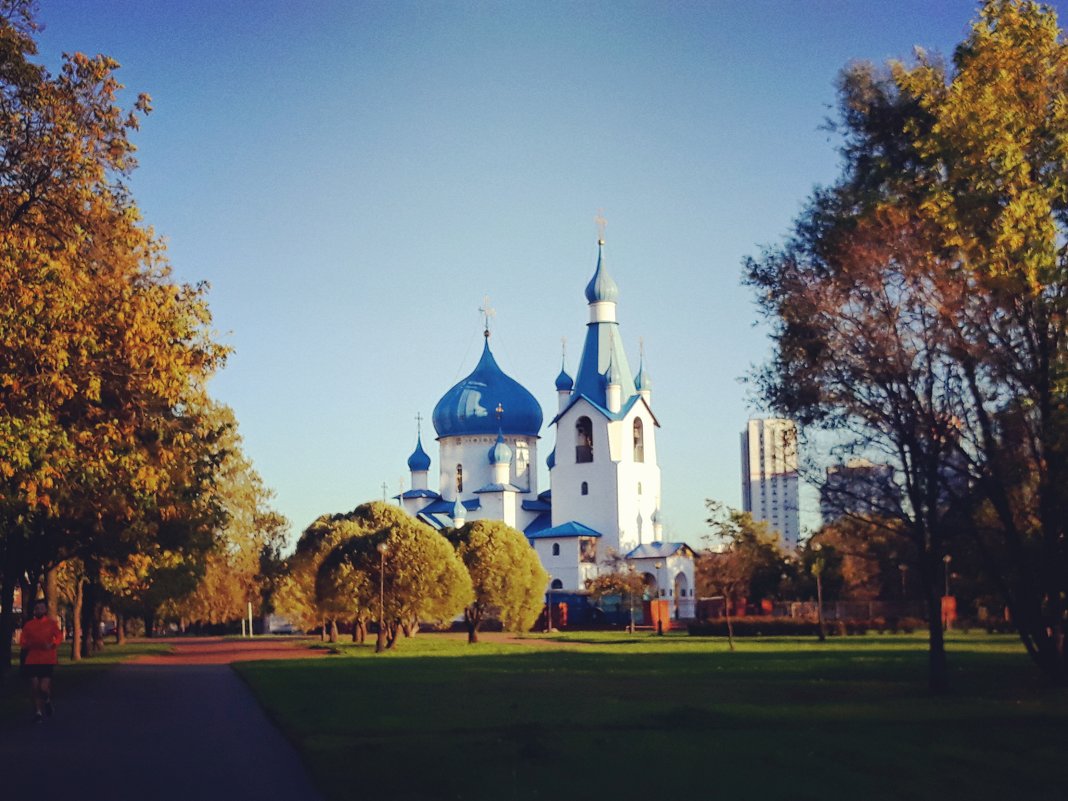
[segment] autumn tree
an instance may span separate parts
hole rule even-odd
[[[324,583],[320,589],[319,573],[323,562],[339,544],[353,537],[375,532],[411,519],[402,509],[379,502],[369,502],[347,513],[320,516],[302,532],[293,552],[285,561],[273,600],[277,610],[304,629],[310,629],[321,623],[324,639],[337,640],[337,619],[354,615],[354,633],[358,636],[366,619],[360,606],[351,602],[345,595],[345,579],[339,576],[330,579],[331,587]]]
[[[477,642],[479,626],[487,616],[497,617],[508,631],[525,631],[531,628],[538,616],[549,577],[523,533],[499,521],[480,520],[470,522],[446,534],[469,573],[474,592],[474,600],[463,609],[469,644]]]
[[[208,549],[192,556],[201,568],[198,582],[190,592],[166,598],[168,613],[182,619],[211,625],[243,619],[251,602],[258,616],[266,611],[267,580],[262,571],[264,559],[279,549],[285,534],[286,520],[268,506],[272,495],[243,451],[236,419],[229,407],[213,404],[204,413],[218,431],[219,462],[206,493],[222,513]]]
[[[129,114],[117,105],[116,63],[107,57],[67,56],[57,76],[30,61],[36,50],[31,3],[9,0],[0,5],[0,294],[6,301],[0,311],[0,664],[6,665],[12,624],[12,596],[16,583],[31,589],[41,575],[67,558],[79,558],[87,576],[86,595],[96,595],[101,557],[137,551],[137,536],[154,536],[173,527],[175,504],[159,504],[161,493],[177,499],[193,486],[197,446],[189,410],[204,396],[206,379],[220,363],[225,351],[212,341],[203,288],[172,283],[160,241],[141,221],[123,180],[135,166],[130,135],[150,106],[143,95]]]
[[[816,193],[787,244],[747,263],[747,276],[773,326],[776,354],[760,381],[769,405],[813,428],[835,431],[856,455],[872,454],[894,466],[902,494],[895,516],[915,547],[930,612],[930,685],[944,691],[948,678],[937,611],[941,562],[964,536],[972,538],[1005,597],[1027,650],[1048,675],[1060,682],[1068,680],[1065,640],[1068,590],[1068,343],[1068,255],[1064,247],[1068,214],[1068,149],[1068,55],[1052,8],[1017,0],[988,0],[950,66],[921,52],[914,64],[852,65],[843,73],[840,96],[843,173],[835,185]]]
[[[778,534],[770,529],[764,521],[755,521],[749,513],[729,508],[721,503],[709,500],[705,503],[711,516],[706,520],[712,531],[706,538],[712,547],[699,554],[696,566],[696,578],[701,594],[719,594],[723,596],[730,648],[734,650],[731,612],[733,608],[751,598],[767,596],[775,592],[780,583],[784,564],[784,556]]]
[[[380,503],[371,503],[358,508],[352,515],[371,533],[343,539],[321,563],[315,587],[328,591],[340,588],[353,594],[347,599],[353,609],[360,607],[374,610],[377,618],[380,592],[385,616],[379,620],[379,647],[393,648],[401,632],[413,633],[420,621],[444,621],[453,617],[472,601],[474,595],[470,576],[448,541],[430,527],[401,511]]]
[[[634,605],[641,602],[645,589],[643,576],[627,563],[624,557],[610,548],[605,556],[604,569],[595,577],[586,581],[586,588],[598,603],[609,597],[617,596],[630,612],[628,630],[634,630]]]

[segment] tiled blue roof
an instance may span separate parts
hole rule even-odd
[[[601,414],[611,420],[621,420],[629,413],[634,404],[640,401],[646,403],[640,396],[635,394],[624,401],[618,413],[612,413],[603,405],[584,395],[573,394],[570,401],[566,407],[554,417],[550,424],[554,424],[580,400],[584,399]],[[659,427],[659,423],[649,406],[645,404],[653,418],[654,424]]]
[[[439,494],[427,489],[410,489],[397,496],[393,496],[394,499],[430,498],[435,499],[441,498]]]
[[[439,498],[419,511],[419,514],[435,515],[436,514],[450,515],[453,509],[454,503]],[[480,501],[476,498],[466,500],[462,502],[465,508],[469,511],[480,509]]]
[[[689,551],[692,555],[692,550],[684,543],[654,542],[640,545],[627,554],[625,558],[629,559],[652,558],[665,557],[673,555],[680,551]]]
[[[490,483],[474,491],[476,494],[509,491],[520,493],[526,492],[524,490],[510,483],[505,484],[495,483]]]
[[[579,537],[602,537],[601,533],[598,532],[589,527],[575,521],[569,521],[569,522],[543,530],[535,534],[527,533],[528,538],[556,538]]]
[[[539,512],[551,510],[551,505],[548,501],[542,500],[540,497],[536,500],[523,500],[521,504],[523,510],[528,511],[537,511]]]
[[[528,538],[533,539],[538,537],[539,533],[547,529],[551,526],[551,513],[545,512],[536,517],[525,529],[524,533]]]
[[[432,417],[435,429],[439,437],[479,434],[495,434],[499,428],[506,434],[538,436],[543,420],[542,409],[532,394],[500,369],[490,350],[487,337],[481,358],[473,372],[450,389],[435,406]],[[499,422],[495,412],[499,405],[503,411]]]

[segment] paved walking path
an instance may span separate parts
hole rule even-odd
[[[47,801],[71,797],[84,801],[191,801],[195,799],[234,801],[277,799],[288,801],[320,801],[296,753],[257,704],[250,690],[226,663],[242,659],[293,658],[307,653],[271,641],[244,643],[214,639],[179,641],[172,656],[152,658],[148,664],[122,664],[79,686],[76,696],[63,695],[62,668],[57,673],[56,716],[37,725],[21,719],[0,727],[0,795],[7,801]]]

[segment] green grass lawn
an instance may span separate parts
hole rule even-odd
[[[121,646],[108,642],[102,651],[90,658],[74,663],[69,662],[70,644],[65,642],[60,648],[60,663],[56,668],[54,694],[59,704],[64,694],[75,693],[80,685],[108,667],[140,655],[166,653],[173,649],[169,644],[144,641],[129,641]],[[28,682],[18,675],[18,646],[14,650],[12,667],[0,683],[0,721],[31,715],[33,707],[29,697]]]
[[[1068,751],[1068,690],[1047,688],[1013,637],[951,634],[950,651],[955,690],[950,698],[932,698],[925,689],[925,640],[919,636],[875,636],[834,639],[826,643],[784,638],[741,641],[733,654],[722,641],[671,635],[562,635],[559,639],[582,644],[559,651],[520,645],[467,644],[429,635],[402,641],[397,652],[375,657],[370,646],[340,646],[341,655],[318,661],[243,663],[236,667],[301,751],[327,798],[458,799],[815,799],[1065,799],[1063,770]]]

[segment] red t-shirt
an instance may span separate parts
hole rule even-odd
[[[62,640],[61,630],[55,621],[47,616],[39,618],[32,618],[23,625],[20,641],[20,645],[27,653],[26,664],[57,664],[58,656],[57,648],[52,646],[58,646]]]

